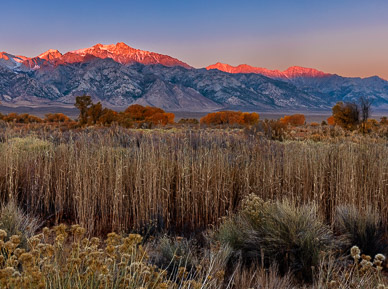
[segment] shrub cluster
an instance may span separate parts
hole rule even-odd
[[[90,96],[84,95],[76,97],[76,101],[75,106],[79,109],[80,113],[78,121],[80,125],[101,125],[108,126],[114,123],[116,123],[124,127],[149,127],[153,125],[165,125],[174,123],[174,113],[167,113],[160,108],[147,106],[146,107],[136,104],[129,106],[124,112],[117,112],[111,109],[103,108],[101,103],[99,102],[95,104],[92,101]]]
[[[288,201],[276,202],[264,201],[260,198],[254,195],[249,195],[244,201],[241,213],[232,219],[225,222],[221,227],[219,233],[219,238],[222,242],[228,244],[233,250],[229,261],[234,263],[241,261],[249,266],[252,263],[262,263],[267,265],[275,263],[280,265],[280,270],[283,274],[289,271],[293,272],[301,278],[312,282],[313,274],[312,268],[319,264],[319,259],[321,251],[329,251],[337,247],[337,240],[331,231],[319,218],[315,206],[306,206],[298,207]]]
[[[240,263],[251,268],[253,263],[268,267],[277,263],[281,274],[292,272],[298,280],[313,282],[316,274],[315,270],[319,267],[325,254],[333,254],[339,257],[341,253],[348,252],[350,243],[359,245],[351,248],[351,254],[355,261],[356,269],[363,273],[377,273],[374,284],[381,282],[380,274],[383,269],[384,257],[388,252],[388,244],[385,238],[387,228],[381,228],[381,218],[375,213],[371,220],[369,216],[362,214],[353,207],[339,207],[339,226],[334,231],[320,219],[314,205],[297,206],[286,200],[282,201],[264,201],[254,194],[247,196],[243,202],[241,211],[232,217],[225,220],[218,231],[218,239],[223,243],[231,247],[228,264],[231,268]],[[371,255],[360,255],[360,250]],[[375,256],[374,262],[369,256]],[[363,261],[359,262],[360,257]]]
[[[294,114],[292,115],[286,115],[282,118],[280,120],[281,123],[288,125],[295,126],[299,126],[304,125],[306,121],[305,120],[305,116],[302,114]]]
[[[0,119],[6,122],[18,123],[20,124],[41,123],[67,123],[71,122],[71,119],[65,115],[61,113],[52,113],[46,114],[45,118],[43,119],[40,118],[36,116],[25,113],[24,114],[10,113],[6,115],[0,115]]]
[[[208,114],[199,120],[201,124],[212,125],[254,125],[258,123],[259,119],[259,115],[256,113],[252,113],[237,111],[221,111]]]
[[[16,233],[0,224],[0,287],[13,289],[48,288],[86,288],[114,288],[203,289],[229,289],[252,288],[284,289],[301,288],[309,289],[328,288],[343,288],[386,289],[388,283],[384,271],[388,269],[385,255],[379,253],[372,257],[363,254],[359,246],[354,246],[340,255],[337,245],[329,242],[333,232],[316,219],[313,206],[296,207],[287,201],[279,202],[266,202],[252,195],[244,199],[244,204],[239,214],[239,224],[236,218],[227,218],[216,235],[225,245],[219,243],[210,231],[208,235],[209,245],[199,246],[182,237],[171,237],[163,236],[147,242],[138,234],[126,234],[108,233],[105,238],[87,236],[85,228],[78,225],[69,226],[62,224],[49,228],[45,227],[36,234],[28,228]],[[16,208],[16,215],[11,224],[28,223],[32,218]],[[10,214],[8,209],[1,214]],[[307,229],[311,224],[311,231]]]

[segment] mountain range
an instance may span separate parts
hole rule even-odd
[[[85,93],[91,95],[95,101],[101,101],[104,105],[115,108],[123,108],[134,103],[145,105],[157,106],[170,111],[209,111],[225,109],[234,109],[255,111],[272,110],[328,110],[338,101],[354,101],[362,96],[370,98],[377,109],[388,109],[388,82],[376,76],[367,78],[351,78],[322,72],[314,69],[295,66],[282,71],[242,65],[236,67],[220,63],[197,69],[171,56],[135,49],[123,43],[107,45],[98,44],[88,48],[71,51],[64,54],[52,49],[32,58],[0,52],[0,100],[3,105],[74,105],[75,97]]]

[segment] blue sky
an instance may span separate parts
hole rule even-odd
[[[124,42],[133,47],[167,54],[180,59],[196,67],[203,67],[219,61],[235,65],[243,63],[274,69],[283,69],[295,65],[318,68],[326,72],[332,72],[347,76],[361,76],[380,75],[388,80],[388,6],[388,1],[384,0],[322,1],[306,0],[284,1],[252,1],[248,0],[232,1],[227,0],[165,1],[148,0],[144,1],[72,1],[21,1],[16,0],[0,2],[0,51],[29,56],[35,56],[48,49],[57,49],[63,52],[91,46],[97,43],[106,44]]]

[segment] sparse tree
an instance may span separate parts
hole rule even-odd
[[[78,120],[81,125],[87,124],[88,112],[88,110],[92,104],[91,96],[85,94],[81,96],[77,96],[76,99],[75,108],[76,106],[79,110],[80,111],[79,120]]]
[[[99,120],[103,113],[103,110],[102,105],[99,101],[97,104],[91,104],[91,105],[87,112],[87,117],[88,117],[87,121],[88,125],[95,125]]]
[[[365,132],[366,130],[366,125],[368,120],[370,116],[371,110],[372,101],[370,99],[363,96],[361,96],[359,102],[361,115],[362,127],[362,131]]]

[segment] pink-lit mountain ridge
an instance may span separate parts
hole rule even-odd
[[[0,59],[4,62],[8,62],[9,68],[18,68],[21,70],[35,70],[40,68],[84,62],[89,60],[94,57],[102,59],[109,58],[121,64],[141,63],[146,65],[155,64],[161,64],[167,66],[181,66],[187,68],[191,68],[189,65],[179,60],[169,56],[152,52],[135,49],[121,42],[120,43],[107,45],[97,44],[91,47],[68,52],[64,54],[61,53],[57,50],[51,49],[35,57],[30,58],[22,56],[16,56],[6,53],[0,53]]]
[[[35,57],[27,57],[4,52],[0,53],[0,100],[3,105],[40,105],[63,104],[72,105],[76,96],[85,93],[91,95],[95,101],[102,101],[105,105],[115,107],[125,107],[134,103],[157,106],[168,110],[205,111],[225,109],[258,110],[328,110],[337,100],[351,101],[363,96],[371,97],[378,108],[388,108],[388,82],[378,77],[364,78],[348,78],[322,72],[314,69],[295,66],[283,71],[240,65],[236,67],[220,63],[209,66],[205,69],[196,69],[180,60],[167,55],[132,48],[124,43],[106,45],[98,44],[91,47],[72,51],[63,54],[57,50],[51,49]]]
[[[292,78],[303,77],[318,78],[323,77],[332,76],[332,74],[325,73],[321,71],[311,68],[306,68],[298,66],[289,67],[288,69],[284,71],[274,70],[270,70],[265,68],[255,67],[246,64],[242,64],[237,66],[231,66],[231,65],[218,62],[205,68],[208,70],[215,69],[229,73],[255,73],[264,75],[271,78]]]

